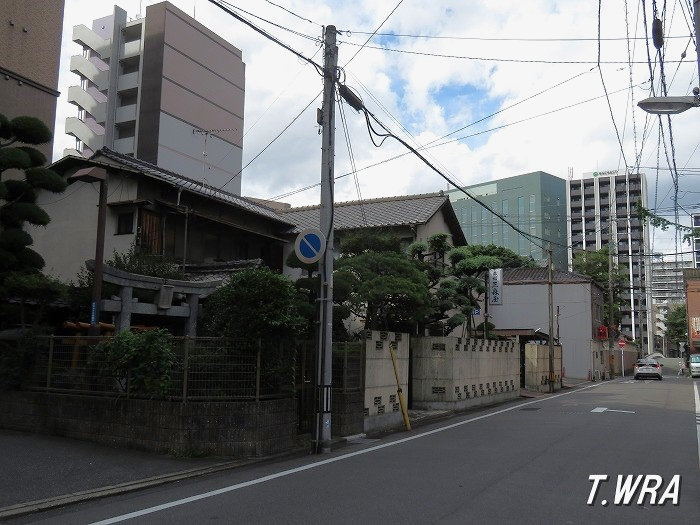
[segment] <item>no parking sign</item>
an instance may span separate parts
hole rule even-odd
[[[319,229],[315,228],[308,228],[301,231],[297,237],[295,243],[295,253],[300,261],[307,264],[311,264],[319,261],[325,251],[326,243],[325,237]]]

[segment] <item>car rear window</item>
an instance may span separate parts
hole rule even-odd
[[[690,356],[690,362],[695,363],[700,363],[700,354],[698,354]]]

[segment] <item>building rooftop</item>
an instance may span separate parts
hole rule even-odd
[[[508,268],[503,270],[503,280],[504,284],[523,284],[546,283],[548,282],[547,268]],[[592,282],[591,277],[573,272],[553,270],[553,283],[561,284],[582,283],[588,283]]]
[[[334,222],[335,230],[348,230],[364,228],[376,228],[409,225],[419,225],[427,223],[439,210],[446,206],[445,211],[446,221],[451,228],[454,235],[460,237],[452,239],[454,243],[458,245],[466,244],[463,234],[448,198],[443,192],[380,198],[360,201],[336,202],[334,208]],[[320,222],[320,205],[316,205],[279,210],[280,216],[296,224],[298,230],[313,227],[318,227]]]
[[[118,153],[103,146],[90,160],[74,157],[65,157],[52,165],[60,171],[64,168],[68,168],[77,163],[84,162],[96,162],[104,167],[105,163],[100,163],[98,159],[100,157],[108,159],[126,167],[131,171],[135,171],[151,178],[163,181],[189,192],[217,200],[257,215],[263,216],[274,221],[293,226],[292,222],[276,213],[273,209],[248,199],[203,183],[194,180],[145,161],[126,155]]]

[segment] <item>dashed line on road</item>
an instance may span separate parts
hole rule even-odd
[[[124,521],[201,500],[270,481],[354,457],[401,444],[455,428],[493,416],[520,409],[525,406],[569,395],[600,386],[605,383],[598,383],[563,393],[537,399],[468,419],[415,435],[352,452],[272,474],[244,482],[162,504],[95,522],[91,525],[108,525]]]

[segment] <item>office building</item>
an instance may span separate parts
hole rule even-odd
[[[64,5],[64,0],[1,0],[0,5],[0,92],[0,112],[10,119],[19,116],[31,116],[39,119],[46,124],[53,133],[56,113],[57,97],[61,94],[57,91]],[[37,147],[50,161],[52,157],[52,142]]]
[[[128,20],[125,10],[115,6],[113,14],[93,21],[91,29],[81,24],[73,28],[73,41],[82,46],[82,53],[71,57],[70,68],[80,79],[80,84],[68,88],[68,101],[77,106],[77,116],[66,119],[66,133],[75,137],[76,146],[64,153],[88,157],[104,146],[119,153],[132,156],[215,187],[240,195],[245,71],[241,51],[168,2],[147,6],[145,17]]]
[[[639,339],[642,332],[642,349],[648,348],[648,330],[653,324],[651,306],[650,267],[646,262],[649,254],[649,227],[645,220],[640,219],[636,209],[636,203],[641,200],[643,206],[647,206],[647,192],[646,179],[643,174],[632,174],[623,169],[585,173],[578,179],[569,179],[567,186],[567,223],[569,243],[569,264],[572,269],[574,253],[581,250],[599,250],[610,243],[614,248],[615,258],[614,262],[628,278],[629,284],[622,296],[621,314],[622,318],[620,329],[623,334],[634,339]]]
[[[487,209],[459,190],[447,191],[468,243],[475,245],[485,245],[492,244],[510,249],[522,256],[530,256],[540,265],[546,264],[546,244],[551,241],[555,268],[562,270],[566,269],[566,228],[564,221],[566,214],[566,181],[550,174],[539,171],[465,187],[469,193],[492,210],[500,214],[519,229],[540,239],[532,240],[518,233]]]

